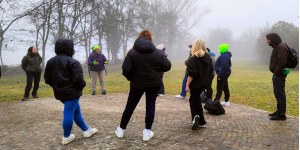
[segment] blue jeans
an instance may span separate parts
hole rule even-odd
[[[89,127],[88,127],[84,121],[84,120],[81,114],[79,102],[79,96],[78,98],[70,100],[64,102],[63,120],[62,124],[64,132],[64,137],[68,137],[70,136],[73,124],[73,121],[84,131],[88,130]]]
[[[187,77],[188,77],[185,73],[185,75],[182,82],[182,90],[180,94],[181,96],[185,97],[186,95],[186,87]]]

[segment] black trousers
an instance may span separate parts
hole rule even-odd
[[[206,88],[191,88],[190,91],[190,98],[189,100],[191,113],[192,119],[192,121],[197,114],[198,116],[199,114],[200,118],[199,124],[202,125],[206,124],[206,122],[204,118],[202,104],[201,105],[200,93]]]
[[[273,88],[274,94],[276,98],[277,104],[277,114],[280,116],[285,116],[286,110],[286,101],[285,86],[286,76],[278,76],[274,74],[273,75],[272,80],[273,84]]]
[[[224,91],[225,97],[225,102],[228,102],[230,97],[230,93],[228,83],[228,77],[219,77],[218,75],[217,80],[217,91],[216,95],[215,100],[220,100],[220,99],[222,95],[222,91]]]
[[[27,83],[25,89],[24,97],[28,98],[29,96],[30,91],[32,87],[32,82],[34,82],[34,86],[32,91],[32,95],[36,95],[35,96],[37,95],[37,91],[39,87],[39,84],[41,76],[41,72],[26,72],[27,79]]]
[[[126,106],[122,116],[120,127],[125,130],[131,117],[135,109],[141,98],[144,93],[146,94],[146,112],[145,123],[146,129],[151,129],[154,120],[155,112],[155,104],[158,93],[160,86],[156,86],[158,87],[142,88],[132,88],[131,86],[130,90]]]
[[[163,80],[163,76],[162,79],[162,83],[160,87],[158,95],[159,94],[165,94],[164,85]],[[164,74],[165,73],[162,73],[162,77]]]

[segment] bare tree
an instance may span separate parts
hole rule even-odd
[[[1,66],[3,66],[2,53],[2,49],[3,43],[5,36],[5,34],[7,31],[11,26],[13,24],[17,21],[26,16],[30,14],[40,6],[43,4],[41,4],[35,7],[29,7],[29,8],[22,11],[20,6],[22,6],[21,2],[19,0],[3,1],[1,0],[0,3],[0,15],[1,13],[0,22],[0,56]]]
[[[47,45],[50,33],[50,30],[53,24],[55,23],[53,19],[51,19],[53,9],[54,5],[55,4],[53,0],[49,0],[48,2],[44,2],[39,8],[32,12],[30,16],[33,24],[35,24],[36,28],[36,47],[38,47],[39,43],[39,41],[41,41],[42,53],[42,66],[44,69],[45,65],[46,46]]]

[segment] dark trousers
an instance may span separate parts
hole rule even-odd
[[[190,95],[189,104],[190,102],[190,108],[192,117],[192,121],[193,119],[197,114],[198,116],[199,114],[200,118],[199,124],[202,125],[206,124],[206,122],[204,118],[202,104],[201,105],[200,93],[206,88],[191,88]]]
[[[217,77],[217,91],[216,95],[215,100],[220,100],[220,99],[222,95],[222,91],[224,91],[225,97],[225,102],[228,102],[229,101],[230,93],[228,83],[228,77]]]
[[[158,93],[160,87],[158,86],[159,87],[141,88],[132,88],[131,86],[130,90],[126,106],[124,111],[122,117],[121,121],[120,126],[122,129],[126,129],[128,123],[133,113],[143,94],[146,93],[146,115],[145,119],[146,129],[151,129],[154,120],[155,110],[155,104]]]
[[[39,87],[39,84],[41,76],[41,72],[28,72],[26,73],[27,77],[27,83],[25,89],[24,97],[28,98],[29,96],[30,91],[32,87],[32,82],[34,82],[34,86],[32,91],[32,95],[36,95],[35,96],[37,95],[37,91]]]
[[[213,90],[211,84],[206,90],[206,99],[212,100],[212,98]]]
[[[286,82],[285,78],[287,77],[283,76],[279,76],[273,75],[272,79],[273,83],[273,87],[275,98],[276,96],[277,106],[277,114],[280,116],[285,116],[286,110],[286,103],[285,86],[285,80]]]
[[[162,77],[162,83],[159,89],[159,93],[157,94],[165,94],[164,86],[163,79]]]

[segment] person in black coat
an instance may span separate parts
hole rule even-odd
[[[169,71],[171,67],[171,63],[167,58],[161,51],[156,48],[152,42],[152,35],[150,31],[144,29],[134,43],[133,49],[129,50],[122,65],[122,73],[127,79],[130,83],[130,89],[128,98],[126,106],[121,119],[120,126],[116,129],[115,133],[118,138],[122,138],[124,136],[124,132],[130,119],[132,114],[140,100],[143,94],[146,93],[146,107],[145,128],[143,131],[143,141],[147,141],[152,138],[154,134],[151,130],[154,119],[155,111],[155,104],[156,100],[160,87],[162,83],[162,72]]]
[[[230,99],[230,92],[228,83],[228,79],[231,74],[231,56],[232,56],[231,52],[227,51],[229,50],[229,45],[227,44],[222,44],[220,45],[219,46],[219,51],[221,54],[218,58],[215,64],[215,68],[214,68],[217,75],[217,89],[216,96],[214,100],[220,100],[220,99],[222,95],[222,91],[224,91],[225,97],[225,101],[220,103],[224,106],[230,106],[229,97]]]
[[[82,94],[82,90],[87,85],[83,77],[83,71],[80,63],[76,60],[71,57],[74,55],[74,44],[72,40],[66,39],[58,39],[55,44],[55,52],[57,55],[52,58],[47,62],[44,76],[46,84],[50,85],[53,89],[55,98],[59,100],[64,104],[63,119],[62,125],[64,131],[64,135],[62,139],[62,144],[67,144],[71,142],[75,139],[75,135],[71,133],[72,128],[73,124],[73,120],[83,131],[83,137],[89,137],[96,133],[98,129],[88,127],[85,122],[82,116],[79,103],[79,99]]]
[[[189,100],[192,118],[192,121],[191,126],[192,130],[196,130],[197,129],[199,125],[203,127],[206,123],[205,118],[204,120],[203,110],[200,98],[200,94],[204,89],[208,89],[211,84],[213,76],[212,72],[213,74],[212,60],[207,51],[205,47],[204,41],[200,39],[198,39],[193,42],[192,47],[192,56],[190,60],[189,61],[187,68],[187,73],[188,77],[186,85],[186,91],[191,93],[190,94],[190,98]]]

